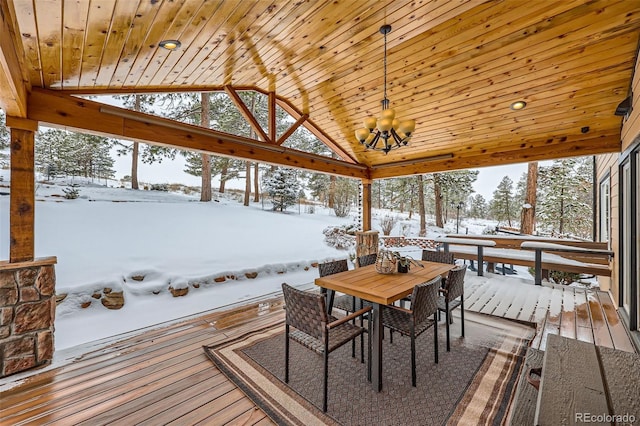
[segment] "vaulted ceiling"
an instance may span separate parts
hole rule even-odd
[[[366,165],[368,177],[376,178],[619,151],[622,117],[614,115],[617,105],[629,95],[640,32],[640,0],[553,1],[549,0],[458,1],[414,0],[296,0],[8,0],[4,6],[0,64],[0,106],[10,114],[44,121],[31,103],[23,112],[15,98],[20,96],[16,74],[22,77],[26,93],[36,93],[38,88],[67,94],[160,91],[199,91],[249,87],[277,95],[280,101],[322,133],[346,163]],[[379,115],[383,93],[383,38],[378,29],[385,23],[393,27],[388,36],[388,96],[399,117],[416,119],[416,129],[409,146],[386,154],[366,150],[353,136],[365,117]],[[171,51],[159,47],[160,40],[179,39],[181,48]],[[40,108],[56,109],[49,97],[31,97],[30,103],[39,98]],[[513,111],[509,106],[520,99],[528,104],[523,110]]]

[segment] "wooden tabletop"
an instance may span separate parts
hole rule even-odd
[[[364,300],[386,305],[394,302],[410,294],[416,285],[429,281],[437,276],[444,276],[457,265],[420,261],[424,268],[413,265],[408,273],[381,274],[376,271],[375,264],[315,279],[315,284],[321,287],[358,297]]]

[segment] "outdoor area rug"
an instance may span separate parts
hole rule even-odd
[[[434,363],[433,344],[433,330],[428,330],[416,339],[417,367],[417,387],[411,387],[410,339],[395,333],[392,345],[387,330],[383,345],[383,390],[379,394],[366,379],[366,363],[360,363],[358,346],[356,359],[351,357],[351,345],[347,344],[329,355],[329,375],[328,410],[326,414],[321,411],[322,397],[322,357],[292,341],[290,348],[290,382],[284,383],[284,322],[255,331],[219,345],[204,347],[205,352],[215,365],[267,414],[276,424],[307,425],[386,425],[499,424],[504,423],[528,345],[535,333],[535,327],[481,314],[465,312],[465,338],[460,337],[460,320],[457,316],[451,330],[452,338],[451,352],[446,352],[445,327],[444,319],[438,323],[440,356],[438,365]]]

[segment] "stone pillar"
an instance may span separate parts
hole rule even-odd
[[[56,303],[55,294],[55,275],[54,266],[57,261],[55,257],[49,257],[27,262],[14,263],[0,262],[0,378],[49,363],[53,360],[54,346],[54,324]]]
[[[362,256],[375,253],[378,253],[379,237],[379,231],[360,231],[356,232],[356,258]]]

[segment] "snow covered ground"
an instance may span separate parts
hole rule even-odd
[[[62,197],[66,184],[38,184],[36,195],[36,257],[57,256],[56,275],[56,293],[68,295],[57,307],[55,342],[57,351],[185,317],[280,291],[281,282],[311,288],[318,273],[312,263],[349,257],[349,251],[335,249],[325,243],[322,231],[328,226],[354,223],[354,217],[337,218],[332,211],[316,206],[313,215],[304,206],[292,208],[285,214],[270,211],[270,205],[253,204],[248,208],[232,198],[221,197],[210,203],[199,203],[199,195],[188,196],[183,194],[108,187],[86,183],[79,187],[80,197],[72,201]],[[0,225],[0,259],[8,259],[9,173],[0,169],[0,210],[2,214]],[[121,309],[109,310],[93,297],[106,289],[123,292],[125,303]],[[416,235],[419,226],[415,215],[411,220],[403,216],[391,235]],[[484,221],[462,220],[460,230],[478,233],[491,224]],[[168,288],[188,289],[186,296],[174,297]],[[392,213],[381,211],[374,213],[373,224],[376,230],[378,218]],[[405,248],[403,252],[420,259],[420,250]],[[431,228],[430,236],[441,234],[444,230]],[[468,280],[485,279],[468,272]],[[520,278],[531,279],[525,269],[521,270]],[[449,223],[446,232],[454,232],[455,224]]]

